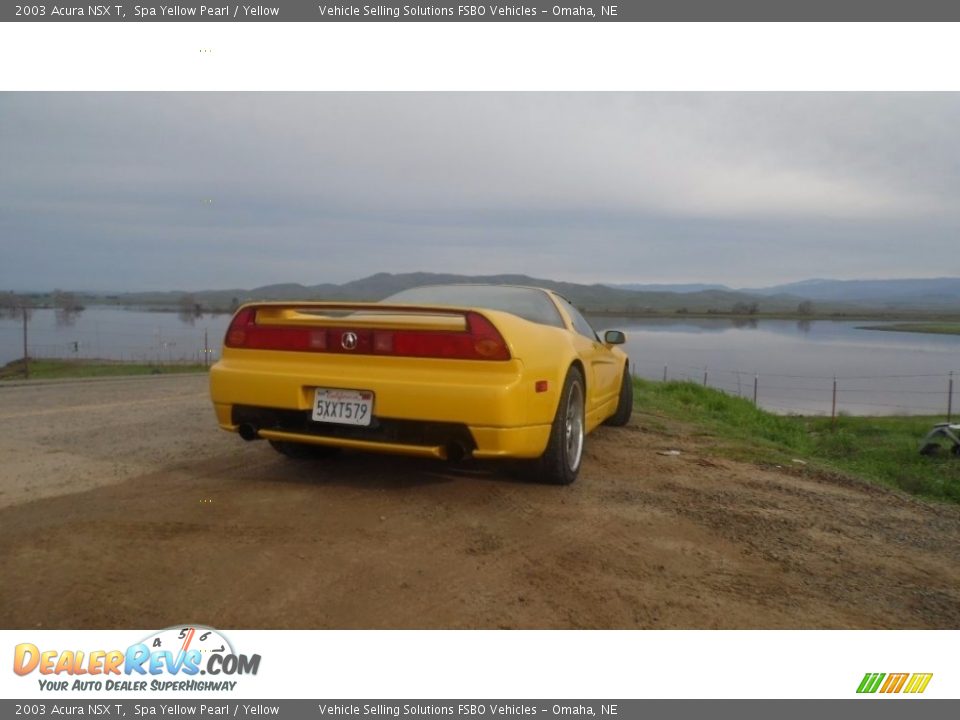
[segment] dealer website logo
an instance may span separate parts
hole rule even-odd
[[[933,676],[933,673],[871,673],[867,672],[864,676],[856,692],[860,694],[870,694],[875,693],[890,694],[899,693],[918,694],[924,692]]]
[[[42,649],[33,643],[20,643],[14,647],[14,674],[25,677],[37,673],[40,690],[48,691],[157,691],[227,691],[235,689],[237,682],[233,677],[257,674],[262,656],[237,653],[229,640],[214,628],[203,626],[174,626],[158,632],[121,650]]]

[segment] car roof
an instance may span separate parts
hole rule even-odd
[[[539,291],[548,294],[556,296],[569,303],[570,301],[557,291],[551,289],[538,286],[509,283],[466,283],[430,283],[422,285],[417,285],[393,292],[392,295],[409,290],[446,287],[477,287],[510,288]]]
[[[555,291],[543,287],[510,283],[491,283],[465,282],[463,283],[432,283],[421,285],[412,286],[404,289],[416,289],[438,287],[496,287],[515,288],[537,290],[550,293]]]
[[[557,327],[566,327],[564,318],[557,305],[562,301],[568,304],[566,298],[546,288],[522,285],[491,283],[436,283],[431,285],[419,285],[398,291],[380,301],[385,303],[396,302],[423,302],[450,307],[480,307],[507,312],[535,323]],[[502,293],[474,293],[474,297],[469,297],[471,288],[506,291]],[[441,299],[417,297],[423,291],[436,290]],[[467,297],[454,297],[458,293],[444,292],[460,290],[465,289]],[[519,298],[524,297],[528,299],[521,302]]]

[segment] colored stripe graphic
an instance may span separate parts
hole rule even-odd
[[[908,673],[890,673],[880,689],[880,693],[899,693],[906,682],[910,674]]]
[[[906,693],[923,693],[932,678],[933,674],[931,673],[914,673],[904,691]]]
[[[879,687],[881,682],[886,675],[883,673],[866,673],[856,692],[859,693],[875,693]]]
[[[892,673],[888,675],[881,673],[866,673],[856,691],[858,693],[867,694],[879,692],[886,694],[907,693],[916,694],[923,693],[933,677],[933,673]]]

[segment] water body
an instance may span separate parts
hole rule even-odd
[[[728,319],[647,319],[600,317],[592,319],[597,329],[621,329],[627,333],[627,346],[636,376],[662,380],[665,366],[668,378],[702,381],[731,393],[752,398],[756,377],[758,404],[773,411],[829,415],[832,405],[833,377],[837,377],[837,410],[853,414],[945,414],[949,371],[957,373],[954,406],[960,415],[960,336],[936,335],[862,330],[863,321],[798,321],[781,320],[735,321]],[[205,337],[212,361],[218,357],[229,315],[186,316],[175,313],[92,306],[71,318],[64,318],[52,310],[35,310],[29,324],[29,347],[32,356],[71,358],[102,358],[155,362],[202,362]],[[22,356],[22,329],[19,319],[0,319],[0,365]]]
[[[662,380],[665,366],[668,379],[686,379],[702,383],[705,373],[708,385],[752,399],[756,377],[758,404],[773,411],[809,414],[831,414],[834,376],[837,380],[837,410],[856,415],[902,414],[945,414],[950,370],[956,374],[954,408],[960,412],[960,336],[871,331],[857,327],[872,323],[861,321],[826,321],[699,319],[647,319],[595,317],[597,328],[621,329],[627,333],[627,346],[636,376]]]
[[[205,331],[212,358],[217,357],[230,316],[226,314],[191,316],[170,312],[159,312],[94,306],[67,317],[53,310],[34,310],[28,326],[28,347],[32,357],[91,359],[98,358],[147,362],[201,362],[203,356]],[[0,365],[23,356],[22,322],[18,319],[1,318],[0,323]]]

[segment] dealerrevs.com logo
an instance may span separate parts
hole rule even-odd
[[[933,677],[932,673],[868,673],[864,675],[857,689],[857,694],[871,694],[875,693],[890,694],[904,693],[909,694],[919,694],[924,692]]]
[[[45,649],[31,643],[22,643],[15,646],[13,671],[20,676],[29,676],[36,673],[40,689],[46,691],[234,691],[238,681],[233,677],[257,674],[261,659],[259,654],[238,654],[225,636],[212,628],[201,626],[177,626],[163,630],[129,646],[124,650],[105,650]]]

